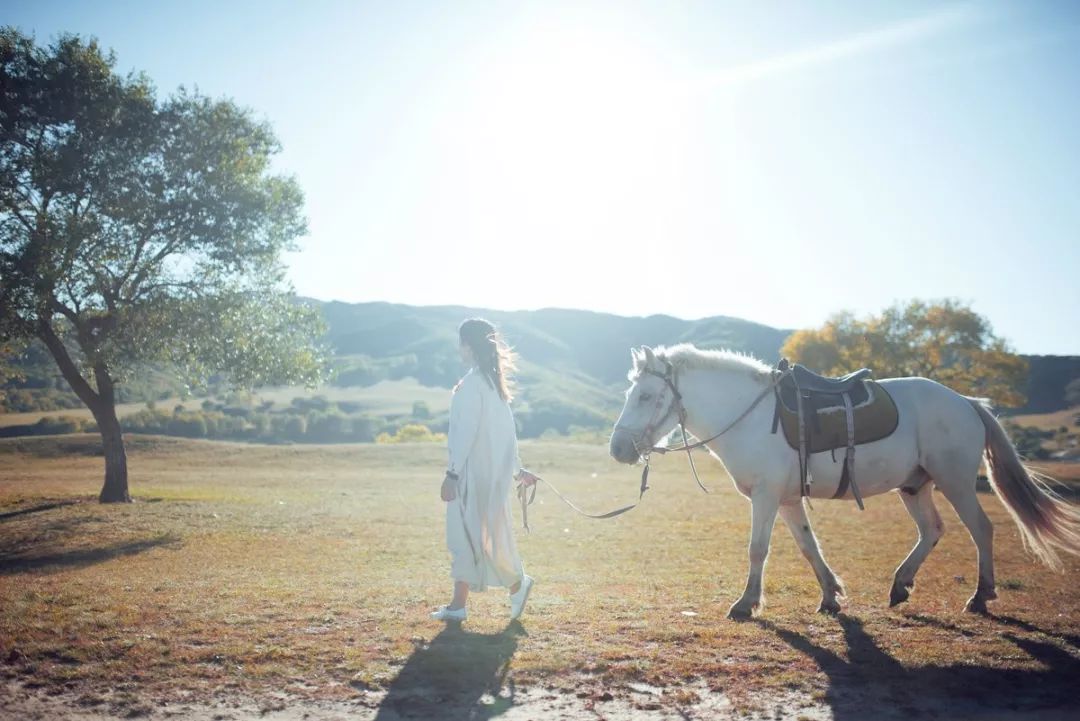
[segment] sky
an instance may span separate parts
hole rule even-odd
[[[90,35],[115,51],[119,71],[145,70],[163,98],[181,86],[232,99],[272,125],[283,146],[274,168],[297,178],[305,193],[309,231],[286,261],[297,293],[325,300],[471,306],[498,309],[576,308],[627,315],[734,316],[783,328],[817,327],[838,310],[865,316],[910,299],[956,298],[972,306],[1020,353],[1080,355],[1080,4],[1068,2],[674,2],[327,2],[2,0],[0,24],[15,25],[46,42],[62,31]]]

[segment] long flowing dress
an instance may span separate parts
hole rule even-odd
[[[468,583],[472,591],[482,591],[489,587],[511,587],[523,578],[523,568],[514,537],[510,493],[514,476],[520,467],[515,421],[509,405],[481,372],[474,369],[468,373],[458,385],[451,403],[448,439],[449,470],[459,475],[456,498],[447,504],[447,544],[452,558],[451,575],[455,581]]]

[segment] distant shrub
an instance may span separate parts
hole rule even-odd
[[[352,430],[350,439],[354,442],[373,442],[378,432],[384,424],[380,421],[368,416],[354,416],[351,419]]]
[[[441,433],[433,433],[427,426],[420,424],[407,424],[398,429],[395,434],[383,433],[379,434],[376,438],[376,443],[437,442],[445,442],[447,439],[446,435]]]
[[[307,420],[307,435],[309,441],[327,443],[338,442],[349,439],[351,424],[349,418],[337,411],[327,412],[314,412],[309,414]]]
[[[319,395],[310,398],[302,397],[296,397],[292,399],[292,406],[296,411],[306,414],[312,411],[327,411],[332,405],[330,401],[324,396]]]
[[[283,428],[283,433],[284,437],[290,440],[303,440],[307,431],[307,421],[305,417],[297,415],[288,415],[285,420]]]
[[[170,413],[154,408],[149,407],[135,412],[124,417],[120,420],[122,429],[127,432],[154,434],[166,434],[169,423],[173,417]]]
[[[251,436],[258,438],[269,436],[271,429],[271,416],[265,412],[253,414],[250,418],[251,426]]]
[[[0,390],[0,410],[8,412],[34,412],[64,410],[79,408],[84,404],[72,392],[53,388],[6,387]]]
[[[171,435],[192,438],[205,438],[207,435],[207,424],[205,418],[200,414],[177,414],[172,417],[166,426],[166,434]]]
[[[239,416],[235,416],[220,414],[217,419],[217,427],[216,436],[222,438],[230,438],[239,439],[245,437],[249,432],[249,424],[246,418]]]
[[[1054,431],[1044,431],[1032,426],[1022,426],[1008,421],[1005,425],[1009,435],[1017,451],[1023,458],[1032,459],[1047,459],[1051,453],[1043,445],[1043,441],[1053,438]]]
[[[68,416],[54,417],[46,416],[37,421],[33,426],[33,435],[58,435],[82,432],[82,420]]]

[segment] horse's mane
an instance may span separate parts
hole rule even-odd
[[[657,357],[667,360],[677,372],[685,370],[712,370],[743,373],[755,379],[768,378],[773,368],[750,355],[728,350],[702,350],[689,343],[684,343],[668,347],[659,347],[654,351]],[[634,369],[634,374],[640,372],[640,365]]]

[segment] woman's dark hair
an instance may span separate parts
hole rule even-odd
[[[459,328],[459,336],[462,343],[467,345],[471,350],[477,366],[487,381],[496,389],[503,400],[508,402],[512,400],[512,383],[510,376],[516,368],[516,356],[503,340],[493,324],[482,318],[473,318],[464,321]]]

